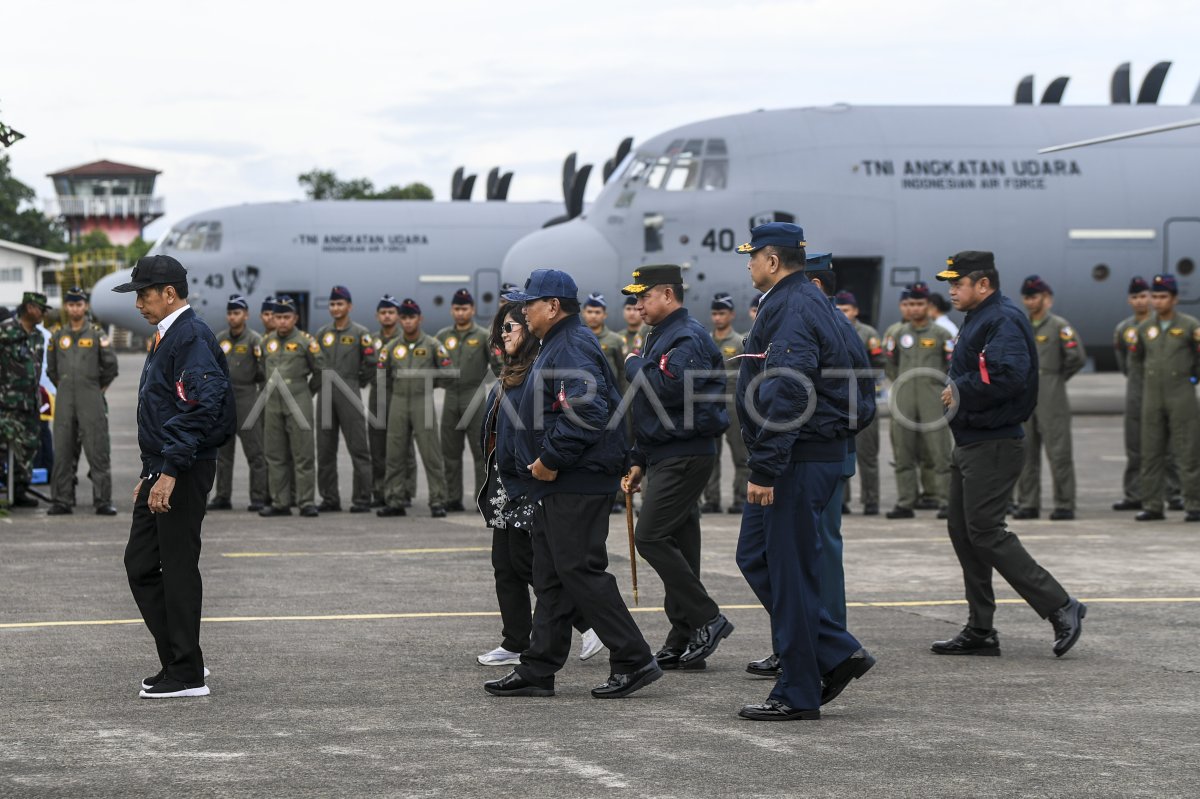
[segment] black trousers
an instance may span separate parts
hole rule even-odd
[[[1023,439],[998,439],[955,447],[952,456],[950,475],[948,532],[963,571],[966,598],[969,606],[968,626],[992,630],[995,607],[992,574],[994,569],[1044,618],[1065,604],[1069,597],[1060,584],[1027,553],[1017,536],[1006,528],[1005,515],[1013,489],[1023,466],[1024,444]]]
[[[522,653],[529,647],[532,628],[532,608],[529,591],[533,581],[533,551],[531,535],[520,528],[494,529],[492,543],[492,561],[495,577],[496,593],[502,621],[503,648],[511,652]],[[583,633],[589,628],[577,612],[572,624],[578,630]]]
[[[171,678],[187,683],[203,683],[203,656],[199,642],[202,596],[202,581],[198,565],[201,548],[201,526],[205,513],[206,497],[214,482],[216,460],[197,461],[190,470],[180,473],[170,500],[171,511],[164,514],[151,514],[147,504],[149,493],[158,478],[144,479],[134,508],[129,541],[125,550],[124,562],[132,594],[154,639],[161,664]]]
[[[530,646],[522,655],[517,671],[526,680],[544,686],[552,686],[555,674],[565,663],[570,651],[572,619],[577,610],[610,652],[610,665],[612,673],[630,673],[646,665],[653,658],[650,649],[621,597],[615,579],[607,572],[608,558],[606,544],[613,495],[562,494],[549,494],[535,507],[532,537],[534,560],[534,589],[537,600]]]
[[[644,482],[644,497],[635,532],[637,550],[655,570],[664,583],[665,595],[664,608],[672,627],[665,644],[666,648],[683,649],[688,643],[691,632],[714,618],[719,612],[719,607],[709,596],[700,579],[701,535],[699,501],[713,470],[716,455],[668,458],[649,467]]]

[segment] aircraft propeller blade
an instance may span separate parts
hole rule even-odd
[[[454,171],[452,176],[450,197],[452,201],[459,199],[464,177],[464,167],[460,166]]]
[[[487,173],[486,184],[486,191],[485,196],[487,200],[494,200],[500,172],[499,167],[494,167]]]
[[[1181,129],[1200,126],[1200,118],[1199,118],[1113,134],[1040,149],[1038,154],[1044,154],[1109,142],[1166,132]]]
[[[1044,92],[1041,100],[1041,104],[1060,104],[1070,77],[1061,76],[1054,79],[1049,85]]]
[[[499,201],[506,201],[509,189],[514,173],[510,171],[503,174],[500,178],[497,185],[495,199]]]
[[[603,166],[602,175],[603,182],[606,184],[614,171],[616,167],[615,159],[611,158],[606,160]]]
[[[1111,82],[1110,95],[1112,104],[1127,104],[1131,103],[1131,95],[1130,62],[1125,62],[1120,64],[1113,74]]]
[[[456,199],[467,201],[470,201],[474,186],[477,176],[473,174],[466,177],[463,181],[461,188],[460,196]]]
[[[569,204],[569,199],[571,192],[571,188],[574,182],[576,173],[576,168],[577,154],[573,152],[568,155],[564,161],[562,171],[562,184],[564,204]]]
[[[567,211],[568,219],[574,219],[582,214],[586,187],[592,168],[592,164],[585,164],[577,173],[573,182],[567,204]]]
[[[1171,65],[1171,61],[1164,61],[1156,64],[1151,68],[1144,79],[1140,88],[1137,100],[1137,104],[1156,104],[1168,71]]]
[[[1015,96],[1015,104],[1033,104],[1034,100],[1034,75],[1027,75],[1021,79],[1018,85]]]

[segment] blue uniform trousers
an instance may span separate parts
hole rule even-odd
[[[821,513],[819,521],[819,529],[822,549],[820,560],[820,599],[831,619],[843,626],[847,625],[843,562],[843,542],[841,531],[845,487],[856,472],[856,452],[848,452],[842,466],[841,479],[836,482],[833,494]]]
[[[779,655],[783,671],[769,696],[797,709],[817,709],[820,705],[822,676],[862,647],[859,642],[825,612],[820,595],[821,541],[817,522],[842,476],[843,462],[791,462],[775,482],[773,505],[745,505],[737,550],[737,563],[751,588],[770,614],[774,651]]]

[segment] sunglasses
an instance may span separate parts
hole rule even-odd
[[[524,325],[517,322],[504,322],[502,325],[503,332],[508,333],[512,333],[515,331],[524,329]]]

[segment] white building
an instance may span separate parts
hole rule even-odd
[[[57,272],[61,270],[69,257],[64,253],[56,253],[0,239],[0,304],[12,309],[21,301],[24,292],[31,291],[42,292],[53,303],[57,305],[58,293]]]

